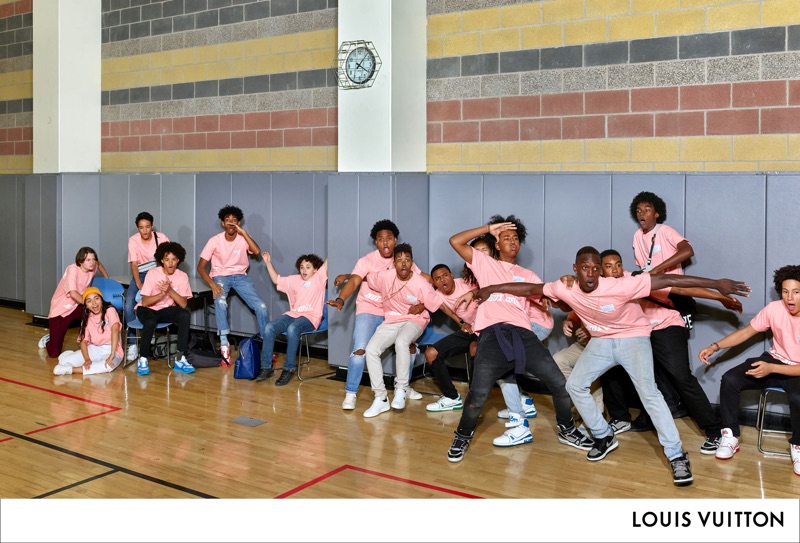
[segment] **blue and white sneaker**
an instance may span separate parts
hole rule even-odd
[[[525,413],[525,418],[536,418],[538,414],[532,398],[524,394],[519,397]],[[505,419],[509,418],[509,409],[504,409],[498,412],[498,418]]]
[[[49,334],[45,334],[45,335],[41,337],[38,343],[38,348],[40,349],[44,349],[49,341],[50,337],[50,335]]]
[[[174,362],[174,370],[182,372],[187,374],[194,373],[196,370],[191,364],[187,362],[185,357],[183,354],[180,358],[176,358]]]
[[[527,419],[523,419],[517,413],[510,413],[509,422],[505,425],[509,428],[501,435],[493,440],[493,445],[500,447],[510,447],[527,443],[531,443],[533,439]]]
[[[145,375],[149,375],[150,371],[147,357],[140,357],[138,361],[137,371],[138,375],[144,376]]]

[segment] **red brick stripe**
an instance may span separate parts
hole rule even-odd
[[[32,0],[21,0],[16,2],[0,5],[0,18],[5,18],[13,16],[32,12]]]
[[[337,108],[316,108],[314,109],[217,115],[148,120],[103,122],[101,127],[102,143],[102,152],[119,152],[228,149],[321,146],[335,146],[337,142]]]
[[[32,141],[33,131],[32,127],[15,127],[13,128],[0,128],[0,155],[8,156],[9,155],[32,155]]]

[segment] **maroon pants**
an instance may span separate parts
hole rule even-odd
[[[67,331],[72,322],[81,320],[84,312],[84,306],[79,304],[72,312],[65,316],[61,317],[54,317],[49,319],[49,332],[50,338],[46,345],[47,351],[49,357],[57,358],[61,354],[64,340]]]

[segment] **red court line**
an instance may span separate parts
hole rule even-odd
[[[108,409],[102,412],[89,415],[79,418],[59,423],[27,432],[23,435],[29,435],[78,422],[95,417],[115,412],[121,410],[122,408],[87,399],[41,387],[0,377],[0,381],[18,385],[79,401]],[[13,439],[13,438],[0,440],[0,443]]]
[[[336,469],[297,487],[275,497],[275,499],[283,499],[303,490],[315,484],[347,469],[396,481],[433,490],[466,498],[475,499],[484,499],[480,496],[474,495],[430,484],[403,478],[350,465],[344,465]]]

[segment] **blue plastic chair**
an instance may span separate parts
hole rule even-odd
[[[328,331],[328,305],[324,303],[323,308],[322,320],[316,330],[308,332],[302,333],[300,337],[300,343],[298,351],[298,358],[296,368],[296,373],[299,380],[303,381],[331,375],[335,373],[335,371],[320,374],[303,378],[301,376],[301,367],[309,364],[311,359],[310,354],[310,344],[309,340],[310,336],[322,333]],[[305,342],[306,354],[305,360],[301,361],[302,351]],[[325,302],[328,298],[326,291]]]
[[[124,306],[123,297],[125,290],[124,286],[116,280],[102,277],[95,277],[92,281],[91,285],[99,289],[104,300],[112,304],[118,311],[122,311]]]
[[[136,330],[136,334],[137,348],[140,340],[140,331],[143,327],[143,326],[138,317],[132,321],[125,323],[126,327]],[[166,358],[168,367],[172,368],[170,360],[171,344],[169,332],[167,330],[167,354]],[[156,326],[156,330],[167,328],[173,323],[158,323]],[[141,291],[139,291],[135,298],[137,302],[140,302],[142,297]],[[126,358],[123,363],[123,367],[129,362]],[[127,339],[127,334],[125,334],[125,335]]]
[[[763,454],[769,456],[790,456],[790,452],[780,451],[775,451],[765,450],[762,445],[763,434],[788,434],[792,433],[782,430],[773,430],[765,429],[764,421],[766,413],[766,409],[769,393],[778,393],[785,394],[785,390],[780,387],[768,387],[763,389],[760,395],[757,414],[756,425],[758,432],[757,449]]]

